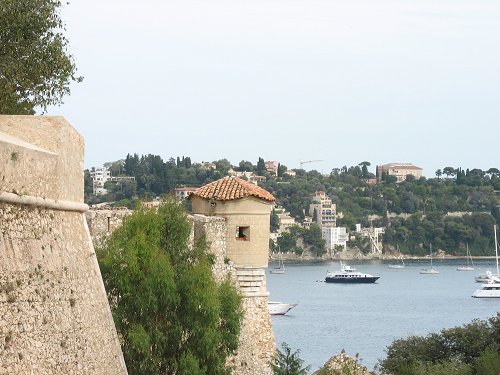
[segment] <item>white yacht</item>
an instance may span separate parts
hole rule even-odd
[[[273,301],[268,301],[268,307],[270,315],[284,315],[294,307],[298,304],[290,304],[281,302]]]
[[[477,290],[473,293],[472,297],[479,298],[500,298],[500,278],[496,277],[497,276],[492,276],[489,282],[484,284],[482,284],[481,288]]]
[[[328,270],[325,280],[326,283],[375,283],[375,281],[379,279],[379,276],[375,276],[359,272],[354,268],[352,268],[340,261],[341,271],[329,272]]]

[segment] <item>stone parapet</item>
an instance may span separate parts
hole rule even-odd
[[[0,237],[0,374],[127,374],[126,369],[88,229],[83,212],[87,209],[83,202],[83,138],[61,117],[19,116],[0,116]]]

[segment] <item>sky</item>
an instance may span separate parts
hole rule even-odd
[[[368,160],[374,173],[376,165],[397,162],[412,163],[424,169],[424,176],[434,177],[436,170],[449,166],[487,169],[500,166],[500,0],[213,0],[209,1],[183,0],[73,0],[61,9],[70,51],[84,82],[71,85],[71,93],[61,106],[49,108],[47,115],[63,115],[85,138],[85,167],[100,166],[106,162],[122,159],[129,153],[160,155],[165,160],[179,156],[189,156],[193,162],[227,159],[235,166],[241,161],[275,160],[291,169],[300,167],[302,161],[321,160],[301,165],[307,170],[315,169],[326,174],[336,167],[351,166]]]

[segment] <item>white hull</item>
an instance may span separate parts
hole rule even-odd
[[[388,268],[395,269],[403,269],[406,267],[403,265],[389,265]]]
[[[432,247],[430,244],[430,267],[426,269],[422,269],[420,272],[420,274],[437,274],[441,273],[437,269],[433,267],[432,260]]]
[[[492,273],[489,271],[486,272],[488,273],[481,275],[479,275],[474,278],[476,282],[481,283],[487,283],[491,281],[492,279]]]
[[[479,298],[500,298],[500,283],[498,282],[492,282],[494,283],[483,284],[481,288],[477,290],[473,293],[472,297]]]
[[[432,268],[428,269],[422,269],[420,272],[420,274],[437,274],[441,273],[437,270],[438,269]]]
[[[285,269],[283,268],[272,268],[271,270],[270,268],[270,273],[275,274],[283,274],[285,273]]]
[[[288,304],[286,303],[269,301],[268,303],[268,307],[270,315],[284,315],[294,307],[298,304]]]
[[[456,271],[473,271],[474,269],[474,267],[468,266],[460,266],[462,267],[457,267]]]

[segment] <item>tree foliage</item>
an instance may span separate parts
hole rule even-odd
[[[76,76],[76,68],[72,56],[67,52],[68,42],[63,33],[64,25],[59,14],[62,3],[58,0],[1,0],[0,5],[0,114],[18,114],[23,115],[35,113],[35,109],[40,108],[45,111],[47,106],[62,103],[62,97],[70,93],[69,86],[71,82],[80,82],[82,78]]]
[[[277,350],[275,355],[270,365],[274,375],[307,375],[309,370],[310,366],[303,367],[303,360],[299,356],[301,350],[296,350],[293,354],[291,349],[286,343],[282,343],[282,347],[283,351]]]
[[[413,375],[428,373],[433,374],[497,374],[500,367],[500,313],[486,321],[476,320],[463,326],[449,329],[444,329],[439,333],[433,333],[426,336],[412,336],[408,338],[395,340],[387,349],[387,357],[379,362],[382,373]]]
[[[225,367],[226,358],[236,351],[242,317],[241,298],[229,281],[218,284],[213,280],[211,270],[213,258],[208,252],[204,239],[198,240],[192,249],[188,244],[191,227],[184,209],[173,200],[167,200],[158,210],[138,208],[97,252],[101,269],[117,330],[121,340],[128,371],[134,374],[229,374],[230,370]]]

